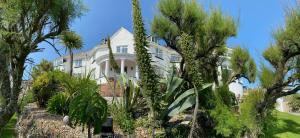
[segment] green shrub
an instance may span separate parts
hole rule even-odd
[[[18,103],[20,111],[23,111],[24,107],[25,106],[30,103],[32,103],[36,101],[34,97],[34,95],[32,91],[30,89],[19,101]]]
[[[215,92],[213,92],[215,100],[214,103],[215,107],[210,110],[209,113],[213,120],[215,124],[214,129],[216,131],[216,135],[224,137],[237,137],[240,135],[241,125],[237,114],[232,109],[236,103],[235,102],[235,97],[233,93],[229,91],[229,89],[227,85],[220,86],[222,87],[217,88]]]
[[[51,96],[55,95],[58,90],[59,92],[59,84],[58,80],[55,79],[53,73],[49,72],[44,72],[46,73],[43,73],[35,79],[32,86],[32,90],[34,94],[35,99],[36,99],[39,106],[42,107],[46,107],[47,102],[51,97]]]
[[[287,97],[288,103],[289,106],[292,112],[300,112],[300,94],[295,94],[291,95]]]
[[[136,118],[134,125],[136,127],[142,127],[149,128],[151,125],[151,120],[147,117],[141,117],[137,119]]]
[[[238,137],[241,126],[240,128],[240,123],[238,119],[230,109],[226,106],[222,104],[217,104],[215,108],[210,112],[211,117],[213,118],[216,124],[217,125],[213,128],[216,130],[217,134],[217,135],[221,135],[225,137]]]
[[[99,93],[99,88],[95,81],[92,81],[87,78],[79,78],[78,88],[76,92],[72,95],[72,99],[70,100],[69,111],[70,120],[76,124],[83,126],[87,126],[88,128],[88,132],[90,132],[92,126],[94,129],[94,134],[96,134],[100,133],[102,123],[107,120],[107,111],[108,107],[107,106],[107,102]]]
[[[132,117],[129,113],[128,114],[123,106],[119,106],[115,104],[112,104],[110,107],[110,113],[112,116],[115,122],[117,123],[124,133],[132,134],[134,131],[134,121]]]
[[[270,109],[265,112],[264,118],[261,118],[261,115],[257,114],[257,105],[263,101],[264,97],[264,92],[260,89],[256,90],[253,90],[248,92],[249,94],[241,104],[240,107],[240,111],[241,113],[240,118],[244,133],[251,137],[262,137],[267,136],[275,129],[276,125],[276,119],[273,114],[272,111],[274,109]]]
[[[168,138],[187,138],[187,135],[188,137],[190,131],[190,127],[186,125],[176,125],[178,126],[170,127],[166,128],[166,134]]]
[[[68,99],[69,97],[67,93],[59,93],[55,95],[49,99],[47,107],[48,112],[55,114],[63,115],[67,115],[69,112],[69,101]]]

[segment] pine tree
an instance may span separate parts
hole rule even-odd
[[[263,56],[270,64],[271,66],[262,65],[262,73],[260,74],[260,78],[262,83],[262,87],[266,90],[264,94],[264,99],[257,107],[258,112],[261,117],[266,117],[267,113],[272,111],[274,104],[276,103],[276,99],[282,97],[293,94],[297,93],[300,89],[299,80],[300,72],[300,32],[299,28],[300,20],[300,7],[298,2],[296,7],[289,9],[286,14],[285,26],[281,28],[277,29],[273,35],[275,41],[264,51]]]

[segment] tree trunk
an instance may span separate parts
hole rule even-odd
[[[17,111],[18,107],[18,97],[21,90],[21,86],[24,68],[24,65],[26,57],[28,54],[27,55],[23,53],[24,55],[21,54],[20,58],[16,59],[12,59],[10,63],[11,63],[10,69],[11,67],[11,73],[7,73],[11,76],[11,79],[7,79],[13,82],[6,86],[3,86],[4,89],[1,88],[1,93],[5,93],[5,95],[9,95],[10,96],[5,98],[7,98],[7,104],[0,111],[0,131],[4,128],[16,111]],[[11,88],[6,88],[9,87]]]
[[[88,138],[92,138],[91,133],[91,126],[92,125],[88,124]]]
[[[70,70],[69,73],[71,77],[73,73],[73,53],[71,49],[69,49],[70,61],[70,65],[69,63],[70,67]]]

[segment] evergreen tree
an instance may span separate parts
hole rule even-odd
[[[218,86],[218,73],[217,68],[220,64],[221,56],[225,55],[226,51],[226,41],[227,39],[236,35],[236,24],[232,17],[223,15],[221,11],[216,9],[211,9],[210,13],[206,13],[201,6],[194,1],[170,0],[160,0],[159,5],[158,3],[159,14],[155,16],[152,25],[152,32],[157,36],[163,39],[167,44],[167,46],[179,53],[183,57],[180,66],[180,71],[183,77],[187,78],[186,71],[184,67],[185,57],[184,57],[178,41],[182,35],[183,32],[191,36],[191,40],[194,42],[193,44],[195,56],[195,60],[199,61],[201,65],[199,69],[203,71],[203,79],[207,81],[214,81]]]
[[[300,32],[299,28],[300,20],[300,9],[299,4],[297,6],[292,8],[287,11],[285,21],[285,26],[277,30],[273,35],[275,41],[265,50],[263,54],[264,58],[268,61],[270,66],[262,65],[262,71],[260,77],[262,83],[262,87],[265,89],[264,95],[264,100],[257,105],[258,114],[260,118],[266,117],[268,114],[268,112],[271,112],[273,108],[277,98],[297,93],[300,89],[299,81],[300,71],[299,73],[300,65]]]
[[[151,57],[146,48],[148,45],[146,38],[146,36],[144,26],[142,19],[141,8],[140,10],[139,0],[132,0],[133,14],[134,36],[134,41],[135,49],[136,53],[137,63],[139,70],[140,75],[142,92],[147,101],[147,103],[150,109],[150,117],[152,124],[152,135],[154,138],[154,130],[155,124],[156,114],[159,108],[159,93],[157,85],[158,83],[157,76],[154,71],[153,67],[151,65]]]

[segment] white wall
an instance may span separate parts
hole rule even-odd
[[[238,81],[240,80],[237,80],[229,84],[229,90],[234,93],[236,97],[240,96],[241,98],[243,95],[243,90],[244,92],[243,85]]]
[[[134,54],[135,53],[134,50],[134,38],[132,34],[130,32],[123,28],[122,27],[119,31],[114,34],[111,38],[111,45],[113,53],[116,53],[117,49],[117,46],[128,46],[128,51],[126,51],[130,54]]]

